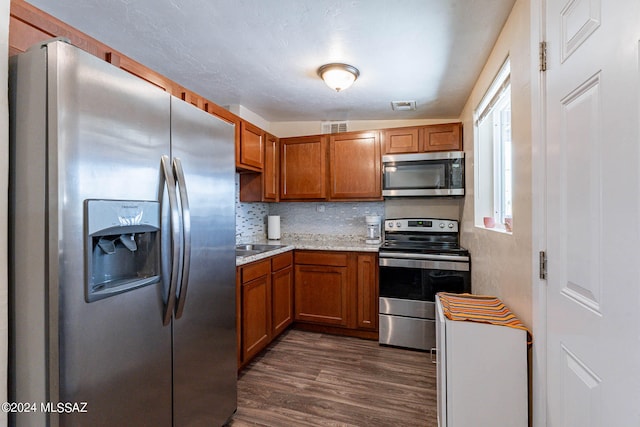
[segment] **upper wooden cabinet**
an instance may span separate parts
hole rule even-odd
[[[333,200],[338,199],[381,199],[381,176],[379,132],[365,132],[338,134],[331,135],[329,139],[329,198]]]
[[[321,135],[306,137],[280,138],[280,200],[299,200],[322,199],[326,198],[326,145],[326,137]]]
[[[265,131],[243,120],[241,121],[240,142],[236,149],[236,167],[240,169],[244,169],[256,171],[262,171],[263,167]]]
[[[383,152],[386,154],[407,153],[418,152],[420,148],[419,143],[419,127],[411,127],[409,128],[390,129],[382,132],[382,138]]]
[[[420,150],[425,152],[432,151],[462,151],[462,123],[450,123],[446,124],[432,125],[426,126],[422,129],[421,144]]]
[[[241,202],[279,202],[280,161],[279,140],[274,136],[266,133],[265,140],[263,170],[262,172],[251,172],[243,171],[240,175],[240,187],[239,198]]]
[[[296,250],[295,255],[295,318],[297,322],[334,327],[356,331],[377,332],[379,308],[378,299],[378,253]]]
[[[395,154],[424,152],[445,151],[461,151],[463,146],[462,141],[462,123],[447,123],[445,124],[429,125],[425,126],[390,129],[382,131],[382,138],[383,154]]]
[[[280,154],[279,149],[279,140],[274,136],[266,133],[264,156],[264,162],[262,178],[263,182],[263,201],[278,201],[279,191],[279,158]]]

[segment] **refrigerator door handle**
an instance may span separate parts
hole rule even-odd
[[[173,166],[180,195],[180,202],[182,211],[183,243],[182,278],[177,299],[175,318],[178,319],[182,316],[186,299],[188,286],[190,265],[191,245],[191,222],[189,204],[187,191],[183,168],[180,159],[176,157],[173,161]]]
[[[165,183],[166,185],[169,198],[170,216],[171,238],[171,268],[170,283],[163,314],[163,323],[166,327],[170,322],[175,304],[180,262],[180,214],[178,210],[178,204],[176,192],[176,185],[169,157],[163,154],[161,161],[163,181],[160,188],[162,192]],[[168,256],[163,252],[163,262],[168,262]]]

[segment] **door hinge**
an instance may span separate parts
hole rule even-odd
[[[539,43],[539,71],[543,72],[547,70],[547,42],[543,41]]]
[[[545,251],[540,251],[539,254],[539,278],[543,280],[547,280],[547,256]]]

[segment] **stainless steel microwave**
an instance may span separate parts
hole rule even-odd
[[[464,152],[446,152],[390,155],[383,156],[383,196],[388,197],[423,196],[464,196],[465,181],[464,176]]]

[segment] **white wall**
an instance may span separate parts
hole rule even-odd
[[[8,280],[7,273],[8,257],[7,253],[8,243],[7,231],[8,223],[8,159],[9,155],[8,144],[8,96],[7,92],[8,84],[8,42],[9,20],[10,0],[0,0],[0,58],[6,58],[0,62],[0,81],[3,87],[0,97],[0,154],[0,172],[0,194],[4,195],[0,199],[0,384],[7,384],[8,321]],[[6,387],[0,387],[0,402],[7,402],[7,392]],[[7,421],[6,415],[3,411],[0,415],[0,426],[7,426]]]
[[[528,326],[532,326],[532,188],[531,74],[530,21],[530,0],[518,0],[515,5],[485,66],[478,79],[461,115],[464,128],[464,143],[466,158],[467,187],[462,217],[461,243],[471,251],[472,261],[472,285],[474,293],[496,295]],[[513,234],[501,233],[474,226],[474,139],[473,112],[501,67],[508,54],[511,60],[512,132],[514,180],[513,221]]]

